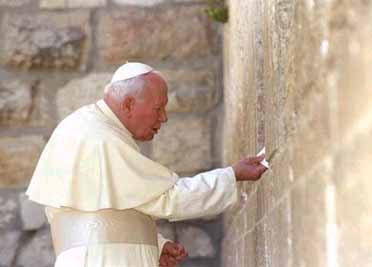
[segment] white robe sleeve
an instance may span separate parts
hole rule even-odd
[[[161,254],[164,246],[167,241],[172,242],[174,241],[165,238],[159,233],[157,234],[158,240],[159,256],[159,258]]]
[[[235,175],[232,167],[228,167],[205,172],[192,177],[187,177],[179,178],[173,187],[164,193],[159,197],[147,203],[136,208],[137,210],[156,218],[168,219],[170,221],[174,221],[206,217],[218,214],[222,212],[228,207],[237,201],[237,192]]]

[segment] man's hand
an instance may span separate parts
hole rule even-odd
[[[258,180],[261,176],[261,175],[268,169],[259,163],[264,159],[265,155],[262,155],[258,157],[251,157],[244,159],[240,160],[239,162],[232,166],[235,173],[236,180],[239,181],[248,181],[246,180],[254,181]]]
[[[176,267],[178,263],[182,261],[187,257],[187,253],[185,249],[182,245],[172,242],[167,241],[164,245],[161,253],[159,262],[160,266],[161,267]]]

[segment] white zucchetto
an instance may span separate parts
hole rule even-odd
[[[111,80],[111,84],[116,82],[119,81],[130,79],[150,72],[153,71],[153,68],[145,64],[141,63],[133,62],[128,63],[124,64],[117,69],[114,73]]]

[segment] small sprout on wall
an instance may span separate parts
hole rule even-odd
[[[208,0],[208,6],[205,10],[205,11],[209,17],[216,21],[223,23],[226,23],[228,20],[228,9],[226,5],[224,0]]]

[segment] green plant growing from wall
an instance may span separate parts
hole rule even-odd
[[[216,21],[223,23],[226,23],[228,20],[228,9],[225,3],[225,0],[207,0],[208,6],[205,10],[205,11],[209,17]]]

